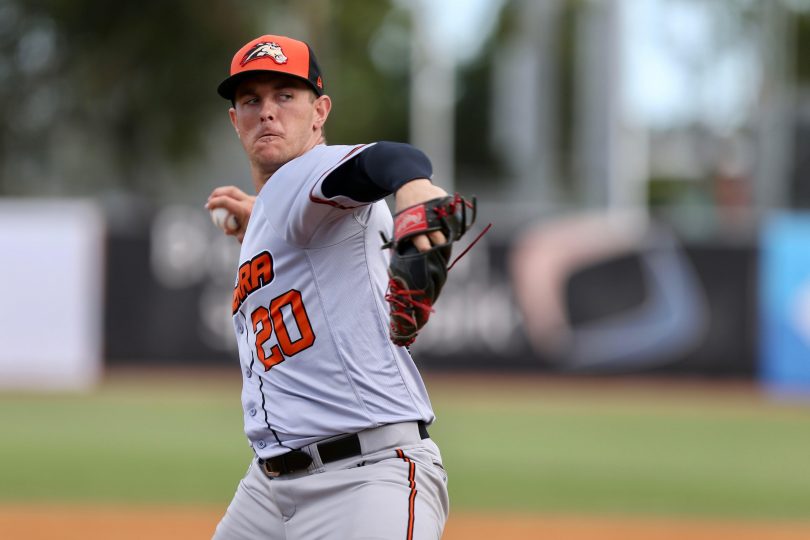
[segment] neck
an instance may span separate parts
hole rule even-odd
[[[270,178],[281,166],[281,165],[269,168],[270,167],[262,167],[254,164],[251,168],[251,174],[256,193],[258,194],[261,189]]]

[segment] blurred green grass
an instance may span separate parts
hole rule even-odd
[[[557,381],[540,378],[470,377],[443,375],[426,378],[439,419],[430,432],[441,448],[449,475],[453,509],[468,510],[761,518],[807,518],[810,505],[810,406],[773,402],[749,388],[736,389],[715,385],[662,384],[648,381]],[[0,501],[227,504],[251,456],[241,429],[238,373],[191,377],[156,372],[151,374],[114,374],[99,390],[87,395],[0,394]]]
[[[810,407],[770,401],[749,388],[728,390],[714,385],[670,385],[647,381],[626,383],[613,381],[535,385],[530,381],[516,386],[512,383],[476,385],[475,390],[447,389],[438,392],[433,404],[442,416],[436,428],[451,477],[453,503],[460,507],[488,508],[493,507],[546,512],[649,514],[680,516],[775,518],[810,518]]]

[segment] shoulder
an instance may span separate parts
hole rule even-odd
[[[309,178],[317,181],[321,181],[341,165],[367,152],[380,143],[367,143],[369,144],[346,145],[335,145],[331,146],[319,145],[287,165],[294,165],[287,172],[294,171],[296,177],[300,179],[304,174]],[[302,169],[306,170],[309,174],[303,173]]]
[[[298,158],[290,162],[291,164],[301,160],[302,163],[324,163],[333,165],[338,164],[353,156],[358,154],[372,147],[378,143],[369,143],[367,144],[345,145],[318,145]]]
[[[290,185],[301,186],[308,184],[310,180],[317,180],[348,158],[363,150],[367,145],[318,145],[305,153],[291,160],[278,169],[268,180],[261,191],[273,191],[280,188],[288,189]]]

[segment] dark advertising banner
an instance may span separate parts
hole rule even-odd
[[[534,370],[578,374],[677,373],[717,376],[752,376],[755,372],[757,339],[756,250],[750,246],[683,246],[667,228],[632,216],[590,215],[539,224],[508,240],[494,232],[486,236],[454,266],[430,321],[411,349],[420,366],[437,369]],[[225,364],[237,361],[230,319],[230,304],[239,246],[210,225],[204,212],[186,207],[163,208],[145,231],[110,236],[108,251],[108,276],[106,306],[106,353],[111,363],[166,364],[176,363]]]
[[[667,228],[628,216],[600,216],[596,215],[548,222],[526,230],[515,242],[505,243],[484,240],[454,268],[430,323],[413,346],[414,353],[422,364],[440,368],[531,369],[577,374],[679,373],[712,376],[752,376],[755,372],[757,339],[756,250],[751,246],[704,245],[684,247]]]
[[[108,247],[108,260],[106,310],[106,341],[107,357],[112,364],[129,363],[166,365],[172,363],[226,364],[237,361],[230,314],[232,292],[238,257],[238,243],[225,236],[210,223],[207,212],[183,206],[164,208],[142,228],[111,234]]]

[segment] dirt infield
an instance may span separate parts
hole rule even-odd
[[[443,540],[507,539],[512,540],[546,539],[561,540],[741,540],[805,540],[810,537],[810,523],[791,523],[735,522],[641,518],[606,518],[563,516],[521,516],[517,515],[487,516],[453,513],[446,529]],[[221,509],[176,507],[137,508],[25,505],[0,505],[0,538],[11,540],[164,540],[209,539],[220,516]]]

